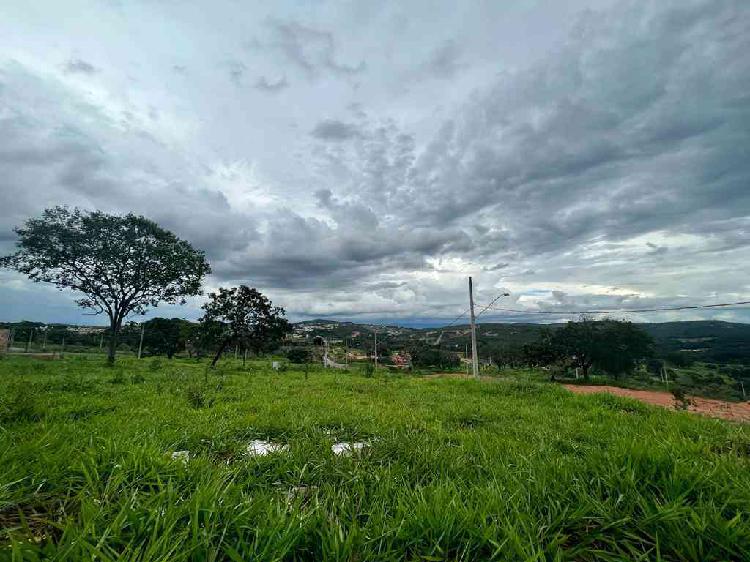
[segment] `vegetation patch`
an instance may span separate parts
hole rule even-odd
[[[18,417],[0,431],[0,497],[3,550],[17,559],[91,559],[95,548],[101,559],[221,560],[445,560],[742,560],[750,558],[750,473],[747,469],[749,427],[644,407],[611,397],[580,398],[545,382],[546,373],[519,372],[517,381],[363,377],[358,373],[308,371],[293,365],[281,375],[265,360],[249,361],[250,371],[242,370],[242,359],[223,358],[224,373],[205,372],[205,362],[175,358],[153,371],[147,360],[121,359],[123,373],[145,376],[144,384],[108,384],[113,372],[100,361],[58,361],[59,372],[29,372],[18,357],[0,362],[0,397],[21,383],[31,386],[46,418]],[[247,446],[257,440],[289,446],[282,453],[248,456]],[[196,407],[184,395],[193,384],[217,401]],[[62,390],[57,383],[65,376],[84,379],[83,391]],[[344,449],[343,459],[331,449],[339,444],[364,444]]]

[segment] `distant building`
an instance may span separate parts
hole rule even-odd
[[[412,359],[410,354],[406,352],[401,352],[399,353],[393,353],[391,356],[391,361],[394,367],[406,368],[410,366]]]

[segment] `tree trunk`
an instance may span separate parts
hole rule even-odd
[[[108,345],[107,365],[113,366],[115,362],[115,357],[117,346],[117,340],[119,329],[118,321],[112,320],[110,328],[111,332],[111,336]]]
[[[214,368],[219,359],[231,341],[227,339],[222,342],[222,343],[213,359],[211,363],[211,368]]]

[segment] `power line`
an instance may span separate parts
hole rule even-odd
[[[608,314],[621,312],[628,313],[636,313],[689,310],[721,308],[749,305],[750,301],[737,301],[739,302],[720,303],[705,305],[688,305],[672,307],[645,308],[639,309],[609,309],[587,310],[568,311],[532,310],[515,309],[492,307],[491,304],[486,307],[496,311],[531,314]]]
[[[470,311],[470,307],[469,307],[456,317],[453,321],[442,328],[443,330],[446,329],[454,324],[460,319],[464,316]]]

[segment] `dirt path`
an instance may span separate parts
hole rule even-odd
[[[585,386],[564,384],[565,388],[575,393],[583,394],[602,393],[607,393],[636,399],[642,402],[667,408],[674,409],[674,400],[672,394],[665,392],[627,389],[609,386]],[[693,397],[694,405],[689,406],[689,411],[713,417],[736,421],[750,422],[750,402],[730,402],[713,399]]]

